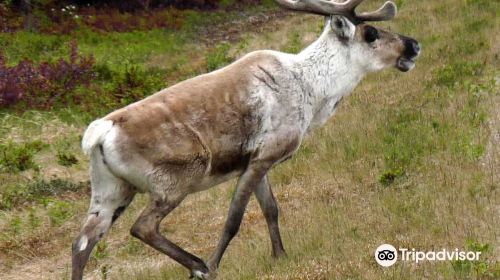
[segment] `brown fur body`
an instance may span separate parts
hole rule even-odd
[[[215,72],[193,78],[161,91],[145,99],[111,113],[104,118],[111,121],[119,128],[115,146],[119,152],[121,161],[135,161],[135,157],[140,157],[149,163],[157,171],[161,170],[170,174],[176,169],[180,169],[184,175],[191,177],[194,185],[190,185],[190,191],[202,190],[226,179],[226,175],[233,177],[241,173],[246,167],[254,151],[250,147],[261,127],[260,101],[252,99],[252,91],[247,89],[254,83],[256,78],[248,73],[256,73],[264,64],[268,68],[280,68],[280,63],[272,54],[265,52],[255,52],[227,67]],[[299,143],[296,139],[290,149],[295,149]],[[286,154],[290,151],[284,151],[279,154]]]

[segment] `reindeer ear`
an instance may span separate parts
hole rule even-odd
[[[349,20],[345,17],[344,16],[332,15],[330,18],[330,23],[332,31],[339,37],[339,39],[345,40],[349,40],[353,38],[354,38],[355,32],[355,25]]]

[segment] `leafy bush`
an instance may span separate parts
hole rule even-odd
[[[51,109],[56,104],[68,105],[69,104],[78,104],[81,100],[81,96],[71,94],[79,85],[89,85],[94,76],[93,66],[94,62],[93,56],[86,56],[80,55],[75,41],[70,42],[70,53],[69,60],[60,59],[56,62],[44,62],[36,66],[32,61],[25,59],[15,66],[8,66],[3,54],[0,50],[0,107],[10,107],[19,103],[23,103],[23,108]]]
[[[125,65],[121,70],[113,71],[111,72],[112,82],[107,85],[111,94],[115,101],[118,101],[120,105],[126,105],[141,99],[157,91],[165,86],[164,75],[163,71],[154,69],[146,70],[139,66],[135,65]]]
[[[95,31],[114,32],[129,32],[139,30],[148,30],[162,28],[177,30],[181,27],[185,17],[185,13],[176,9],[159,9],[151,12],[149,11],[140,11],[132,13],[123,13],[117,10],[106,8],[107,9],[84,8],[79,12],[81,19],[79,22],[80,25],[87,27]],[[55,33],[61,33],[65,34],[70,33],[75,30],[74,28],[52,32]]]
[[[62,166],[68,167],[78,163],[78,159],[72,154],[67,152],[59,151],[57,154],[58,164]]]
[[[7,185],[9,186],[4,186],[2,191],[0,194],[0,209],[11,209],[17,205],[19,205],[24,202],[24,197],[26,196],[24,188],[20,188],[16,185]]]
[[[400,169],[395,169],[391,170],[388,170],[383,173],[379,178],[379,181],[382,185],[387,186],[391,185],[396,179],[397,178],[403,175],[404,175],[404,171]]]
[[[20,144],[12,142],[8,142],[5,144],[0,145],[0,172],[16,172],[23,171],[29,169],[37,169],[38,167],[33,160],[34,155],[42,149],[44,145],[41,141],[33,141],[35,142],[22,143]]]
[[[9,8],[6,4],[7,3],[0,3],[0,32],[13,32],[13,31],[21,29],[23,26],[23,22],[24,22],[23,18],[10,9]]]
[[[78,1],[77,5],[73,5],[74,1],[35,1],[32,9],[24,12],[7,4],[0,4],[0,32],[14,32],[24,28],[50,34],[71,34],[78,30],[88,28],[96,31],[115,32],[127,32],[135,30],[146,30],[154,28],[160,28],[179,29],[189,14],[180,9],[199,9],[204,10],[217,8],[230,9],[261,3],[267,7],[272,0],[245,0],[241,1],[229,0],[191,0],[187,1],[173,0],[147,1],[141,0],[131,0],[127,1]]]

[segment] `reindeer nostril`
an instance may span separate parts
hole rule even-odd
[[[409,58],[412,58],[416,56],[420,53],[421,48],[419,44],[416,40],[412,39],[407,39],[405,40],[404,41],[405,49],[404,51],[404,55]]]
[[[343,23],[342,20],[338,19],[337,19],[335,23],[337,28],[341,29],[343,27]]]
[[[413,44],[413,51],[417,54],[419,54],[421,49],[420,44],[416,41],[414,41]]]

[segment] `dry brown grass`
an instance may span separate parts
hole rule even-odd
[[[265,223],[255,200],[250,202],[240,233],[230,246],[223,260],[219,275],[220,279],[493,279],[500,276],[500,204],[499,185],[500,155],[498,129],[500,125],[498,22],[498,2],[477,0],[445,1],[400,1],[403,5],[398,20],[384,25],[388,28],[416,37],[423,43],[424,51],[414,71],[406,75],[393,70],[369,76],[344,103],[332,121],[307,139],[297,156],[274,170],[270,178],[281,208],[280,222],[288,257],[280,260],[270,258],[270,245]],[[86,211],[88,196],[57,198],[72,203],[72,216],[60,226],[50,225],[46,207],[38,204],[16,210],[0,212],[0,279],[67,279],[69,274],[70,244]],[[146,196],[139,196],[112,230],[90,262],[87,271],[88,279],[129,279],[185,279],[188,274],[182,267],[131,237],[127,232],[146,202]],[[226,216],[234,181],[208,191],[191,196],[167,218],[162,228],[164,233],[188,250],[206,258],[215,246]],[[372,256],[376,247],[383,243],[422,250],[467,248],[467,241],[490,245],[482,260],[486,271],[460,269],[449,262],[399,263],[386,270],[378,266]],[[235,57],[256,49],[288,49],[291,44],[305,44],[310,42],[321,25],[321,19],[312,16],[295,15],[274,21],[275,31],[247,33],[232,50]],[[33,208],[44,225],[31,231],[27,225],[29,208]],[[400,167],[404,172],[388,185],[380,184],[379,177]],[[481,70],[469,75],[457,65],[476,61],[484,65]],[[86,163],[82,162],[68,171],[70,179],[81,178],[79,174],[85,174]],[[79,133],[69,126],[58,137],[78,137]],[[42,171],[58,167],[47,158],[41,161]],[[32,132],[32,126],[18,132],[10,131],[24,139]],[[18,233],[14,235],[13,220],[19,216],[22,222]],[[57,133],[49,131],[32,133],[46,139]],[[440,78],[447,77],[457,83],[443,84]],[[293,39],[293,34],[299,34],[299,41]],[[81,133],[83,125],[76,128]],[[497,9],[492,12],[485,7]]]

